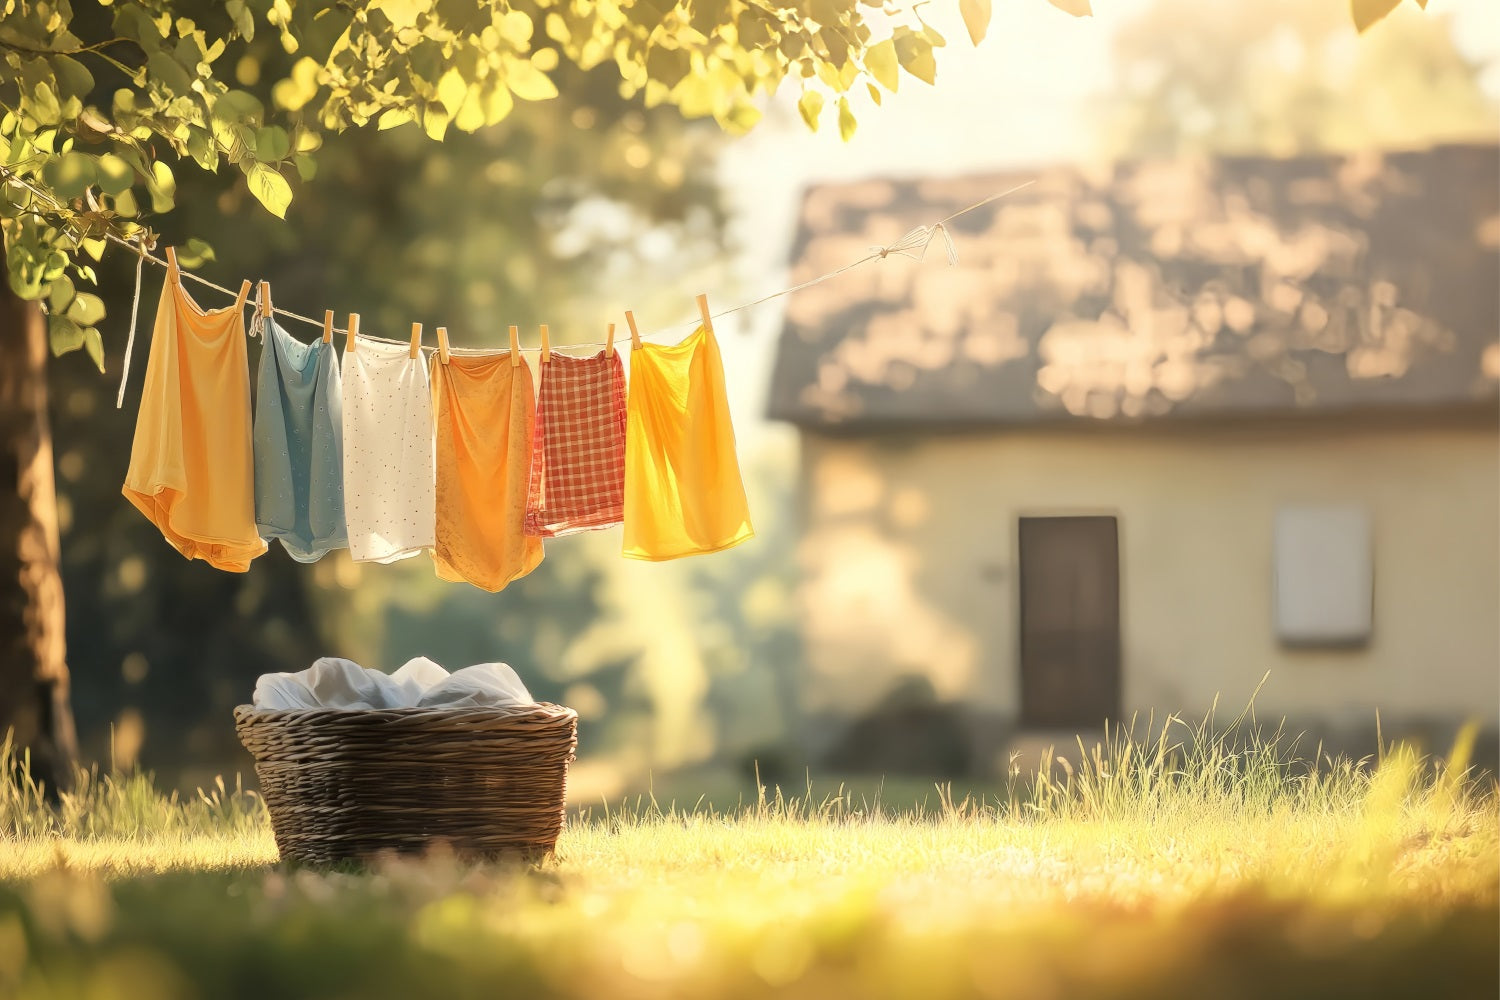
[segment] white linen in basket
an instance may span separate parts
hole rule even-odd
[[[331,709],[379,709],[417,707],[504,707],[529,705],[536,703],[512,667],[502,663],[489,663],[470,666],[451,673],[425,656],[412,659],[391,674],[364,667],[347,659],[324,656],[303,671],[263,674],[257,681],[253,698],[254,708],[273,710]]]

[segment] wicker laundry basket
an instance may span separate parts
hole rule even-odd
[[[567,773],[575,752],[577,715],[573,710],[549,703],[517,708],[414,708],[383,710],[262,710],[240,705],[234,712],[239,738],[252,755],[280,854],[286,860],[315,865],[362,858],[381,852],[417,852],[441,842],[463,856],[536,858],[553,850],[563,824]]]

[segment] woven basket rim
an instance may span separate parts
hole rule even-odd
[[[464,716],[481,716],[497,718],[541,714],[559,718],[578,717],[574,709],[547,702],[538,702],[525,705],[499,706],[424,706],[389,708],[263,709],[248,704],[236,706],[233,714],[236,719],[264,719],[289,720],[325,718],[332,719],[344,719],[362,716],[391,716],[416,719],[425,718],[437,719]]]

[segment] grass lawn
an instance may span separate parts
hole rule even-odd
[[[145,777],[94,778],[52,813],[24,786],[0,794],[0,998],[398,998],[447,997],[1166,998],[1495,997],[1500,988],[1500,836],[1494,782],[1464,774],[1462,745],[1446,765],[1397,747],[1374,769],[1324,759],[1311,769],[1278,740],[1243,745],[1196,730],[1137,743],[1121,737],[1072,771],[1046,774],[990,801],[953,802],[935,794],[929,809],[891,808],[858,796],[767,797],[736,809],[658,807],[592,808],[573,817],[551,861],[533,868],[465,864],[442,856],[381,862],[362,872],[282,868],[258,799],[221,790],[181,803],[156,794]]]

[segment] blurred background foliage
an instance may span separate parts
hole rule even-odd
[[[51,368],[73,695],[86,758],[139,762],[185,788],[248,766],[228,719],[263,671],[298,669],[327,653],[390,670],[418,654],[452,667],[501,659],[515,666],[537,697],[571,704],[583,716],[577,786],[612,791],[668,770],[706,763],[744,767],[756,759],[772,777],[800,775],[795,617],[795,452],[741,448],[758,538],[736,551],[674,565],[639,565],[619,559],[617,531],[554,541],[538,571],[496,596],[436,580],[425,558],[390,566],[354,565],[343,552],[301,568],[275,547],[245,576],[183,561],[120,496],[144,365],[141,342],[123,412],[113,412],[134,261],[116,252],[99,269],[110,322],[105,377],[79,352],[57,359]],[[214,251],[199,272],[227,286],[245,277],[270,279],[277,305],[308,314],[361,312],[363,331],[400,338],[410,322],[448,326],[456,346],[500,345],[511,322],[534,344],[536,323],[549,322],[558,343],[602,340],[604,323],[633,308],[648,329],[691,315],[690,294],[705,289],[729,303],[734,292],[731,199],[715,178],[728,141],[718,125],[621,97],[617,74],[562,65],[555,74],[561,98],[518,106],[500,125],[433,145],[414,124],[331,136],[286,222],[268,217],[237,178],[182,172],[174,212],[159,221],[167,244],[204,235]],[[1495,111],[1477,83],[1483,70],[1456,50],[1449,22],[1434,13],[1396,11],[1401,29],[1356,38],[1340,5],[1292,1],[1204,5],[1187,0],[1153,0],[1115,37],[1115,85],[1093,103],[1099,156],[1132,157],[1217,152],[1301,153],[1381,144],[1399,146],[1495,134]],[[258,38],[233,70],[237,86],[253,91],[288,75],[294,62],[273,38]],[[147,268],[140,325],[148,330],[163,274]],[[293,323],[289,331],[308,340],[316,331]],[[787,167],[815,177],[814,164]]]

